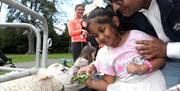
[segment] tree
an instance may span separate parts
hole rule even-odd
[[[8,53],[25,53],[26,49],[23,48],[28,46],[27,43],[25,43],[27,40],[23,34],[22,36],[22,31],[19,31],[19,29],[7,28],[3,27],[5,28],[1,28],[0,33],[0,47],[3,52]]]
[[[70,40],[68,33],[67,29],[66,31],[67,27],[61,36],[57,36],[57,35],[58,34],[54,35],[53,40],[53,44],[51,49],[50,52],[57,53],[58,52],[59,54],[59,52],[63,53],[64,52],[68,52],[69,44],[69,38]]]
[[[55,0],[50,1],[44,0],[19,0],[19,2],[28,7],[32,10],[36,12],[37,12],[42,15],[47,19],[48,23],[49,32],[50,31],[54,30],[53,29],[53,22],[56,22],[57,19],[54,17],[57,12],[57,10],[55,6]],[[9,22],[20,22],[29,23],[42,30],[42,22],[22,12],[21,12],[18,10],[8,7],[9,9],[9,11],[7,15],[8,19],[6,20]],[[34,43],[35,45],[34,39],[34,35],[33,33],[28,31],[28,33],[26,30],[27,33],[29,44],[27,55],[28,54],[34,53],[35,48],[34,45],[35,47]]]
[[[81,3],[87,4],[91,3],[92,0],[18,0],[18,2],[19,2],[33,10],[33,11],[37,12],[42,15],[46,18],[48,22],[49,36],[53,40],[53,44],[50,49],[50,52],[67,52],[69,44],[69,36],[66,27],[66,30],[63,30],[64,32],[61,36],[57,35],[54,30],[54,26],[57,25],[65,25],[70,18],[73,18],[69,15],[72,15],[74,11],[74,6],[78,3],[83,2]],[[42,30],[42,22],[28,15],[23,13],[18,10],[8,7],[9,9],[9,13],[6,15],[8,16],[7,21],[10,22],[23,22],[32,24],[39,29]],[[24,30],[23,32],[21,31],[19,32],[18,30],[18,34],[25,34],[25,37],[29,39],[26,41],[28,39],[23,39],[25,41],[18,41],[18,43],[12,44],[13,45],[14,45],[13,48],[18,48],[16,49],[20,50],[24,48],[26,49],[26,53],[33,53],[34,51],[35,41],[34,43],[35,39],[34,33],[27,31],[29,29],[25,28],[22,30]],[[29,40],[29,44],[28,45],[24,45],[27,41],[27,44]],[[9,35],[4,35],[5,37]],[[17,39],[22,39],[18,37]],[[24,38],[24,36],[19,36],[22,37]],[[9,27],[8,29],[5,30],[9,30]],[[16,47],[14,47],[15,45],[16,44]],[[6,47],[5,51],[7,49]],[[15,40],[14,38],[13,40]],[[0,45],[1,47],[1,43]],[[23,43],[23,47],[22,45]]]

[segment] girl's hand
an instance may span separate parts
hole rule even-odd
[[[91,77],[87,80],[86,81],[86,86],[90,87],[88,88],[93,88],[94,83],[93,82],[92,78]]]
[[[139,73],[137,74],[141,74],[143,70],[142,66],[144,65],[141,65],[133,63],[129,63],[127,66],[127,69],[129,73],[135,74]]]
[[[94,75],[95,71],[95,68],[93,64],[90,64],[90,65],[83,67],[82,68],[78,70],[78,74],[79,74],[85,73],[90,76]]]

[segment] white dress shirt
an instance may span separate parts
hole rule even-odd
[[[167,56],[171,58],[180,58],[180,42],[169,42],[170,41],[168,37],[166,35],[162,26],[161,19],[161,17],[159,16],[161,16],[159,8],[157,3],[156,0],[152,0],[150,5],[148,9],[149,10],[143,9],[142,9],[138,12],[141,12],[145,15],[148,20],[152,25],[154,28],[159,39],[160,39],[165,42],[168,42],[167,46]]]

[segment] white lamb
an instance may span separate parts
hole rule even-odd
[[[71,88],[71,91],[75,91],[81,88],[77,83],[72,83],[71,79],[76,71],[78,70],[77,66],[79,67],[83,66],[88,65],[88,61],[83,60],[83,58],[81,58],[81,63],[80,61],[76,61],[76,63],[70,68],[66,67],[61,64],[57,63],[51,65],[46,69],[40,69],[38,73],[35,75],[25,77],[9,81],[1,83],[0,84],[0,91],[61,91],[65,86],[65,91],[70,91]]]

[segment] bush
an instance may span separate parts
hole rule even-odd
[[[3,52],[8,53],[24,53],[25,50],[27,50],[27,44],[28,46],[27,37],[23,35],[22,36],[23,31],[15,30],[12,28],[3,28],[5,29],[1,29],[0,32],[1,37],[0,38],[0,47],[2,51],[3,49]]]

